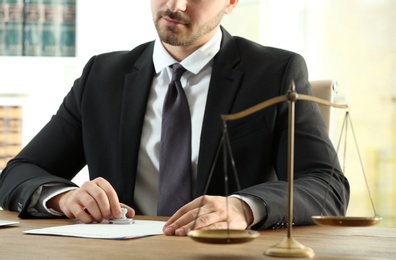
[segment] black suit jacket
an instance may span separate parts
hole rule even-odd
[[[153,41],[139,46],[128,52],[116,52],[94,56],[86,65],[80,78],[76,81],[57,112],[37,136],[11,161],[1,175],[0,184],[0,204],[6,209],[20,211],[20,217],[32,217],[26,210],[32,195],[39,186],[46,183],[62,183],[73,185],[70,181],[87,163],[91,179],[101,176],[108,180],[114,187],[121,201],[133,207],[140,213],[134,202],[134,190],[139,148],[143,122],[154,71],[152,59]],[[305,62],[300,55],[283,50],[262,46],[242,38],[230,36],[224,29],[221,49],[215,57],[202,128],[195,198],[203,193],[222,133],[223,127],[220,115],[235,113],[277,96],[286,94],[293,79],[299,93],[311,94]],[[266,207],[266,217],[256,228],[276,227],[287,221],[287,151],[288,103],[284,102],[270,107],[240,120],[229,122],[228,129],[241,188],[238,192],[230,172],[230,191],[258,198]],[[337,161],[335,163],[335,172],[330,178],[335,154],[317,104],[299,100],[296,105],[294,224],[312,224],[311,216],[320,214],[325,192],[329,191],[325,208],[327,215],[344,215],[349,197],[348,184],[342,174]],[[224,195],[224,173],[222,163],[219,158],[207,194]]]

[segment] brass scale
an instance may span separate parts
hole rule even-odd
[[[294,172],[294,139],[295,117],[295,102],[298,100],[303,100],[315,102],[319,104],[331,107],[345,109],[346,113],[342,129],[342,133],[347,130],[348,122],[352,127],[352,132],[354,137],[353,127],[349,118],[348,105],[344,104],[337,104],[312,96],[300,94],[296,93],[294,81],[290,84],[290,89],[286,95],[278,96],[265,101],[238,113],[225,115],[220,115],[224,126],[222,139],[218,147],[223,147],[224,160],[227,160],[229,155],[238,187],[239,183],[228,137],[227,125],[227,121],[240,119],[273,105],[282,102],[288,101],[289,107],[288,156],[288,223],[293,223],[293,194]],[[242,243],[251,241],[261,235],[259,232],[252,230],[235,230],[230,228],[221,230],[193,230],[188,233],[189,237],[198,242],[216,244],[221,244]],[[362,170],[365,180],[366,186],[374,213],[373,217],[324,216],[312,216],[312,220],[318,225],[331,226],[345,226],[343,227],[357,226],[361,227],[374,225],[381,221],[381,217],[376,212],[365,173],[362,166]],[[279,257],[307,257],[311,258],[315,255],[312,249],[303,245],[292,237],[292,225],[287,225],[287,236],[279,243],[267,249],[264,253],[265,255]],[[225,187],[226,195],[228,195],[228,174],[225,168]],[[207,180],[209,184],[213,172],[213,168]],[[216,163],[220,150],[219,148],[214,163]],[[324,203],[326,203],[327,192],[326,192]],[[361,157],[358,150],[359,159]],[[354,143],[357,145],[356,138]],[[361,166],[363,162],[360,160]],[[199,210],[197,215],[199,217]],[[337,149],[338,152],[339,142]]]

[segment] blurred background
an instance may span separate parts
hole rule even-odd
[[[240,0],[234,12],[224,18],[223,26],[232,34],[242,36],[265,45],[282,48],[300,53],[306,59],[310,80],[332,79],[338,82],[338,92],[335,97],[335,103],[348,103],[359,150],[351,141],[345,161],[345,173],[351,183],[352,194],[348,215],[353,216],[370,216],[374,215],[365,181],[366,176],[377,212],[383,217],[382,226],[396,227],[396,34],[396,0]],[[0,168],[36,134],[55,112],[89,58],[96,54],[117,50],[128,50],[143,42],[154,39],[156,35],[151,16],[150,1],[108,0],[97,1],[91,0],[69,1],[75,8],[74,32],[75,36],[75,51],[71,54],[63,55],[32,55],[0,53]],[[345,112],[334,109],[330,134],[335,145],[337,145]],[[0,41],[7,24],[0,12]],[[85,180],[87,174],[85,168],[75,180],[79,184]],[[364,172],[361,167],[358,150],[362,159]],[[24,1],[7,0],[18,4]]]

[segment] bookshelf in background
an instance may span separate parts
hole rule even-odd
[[[75,56],[76,50],[76,0],[0,0],[0,55],[15,56],[13,55],[34,56],[56,56],[60,57],[64,56],[69,57]]]
[[[22,144],[22,107],[20,106],[0,105],[0,171],[5,167],[7,162],[12,158],[20,151]]]
[[[9,56],[22,55],[23,28],[23,0],[0,0],[0,55],[5,55]]]
[[[24,43],[23,44],[23,54],[27,56],[40,56],[41,54],[42,31],[43,19],[43,8],[42,1],[38,0],[24,0],[24,26],[23,33],[24,37],[23,38]]]

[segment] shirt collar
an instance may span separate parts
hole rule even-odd
[[[215,35],[206,43],[186,58],[179,63],[190,72],[194,74],[198,74],[213,58],[220,49],[220,46],[222,37],[222,33],[220,29],[218,29]],[[177,62],[166,50],[162,44],[158,37],[157,38],[154,44],[153,61],[155,69],[157,74],[165,68]]]

